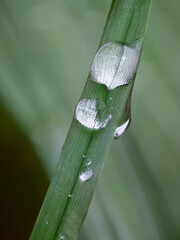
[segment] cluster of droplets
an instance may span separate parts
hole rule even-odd
[[[110,42],[103,45],[97,52],[93,60],[90,72],[90,79],[98,84],[102,84],[106,86],[109,91],[111,91],[120,86],[126,85],[130,83],[134,77],[136,73],[140,57],[142,44],[140,39],[135,44],[130,46],[124,45],[119,42]],[[112,113],[114,109],[113,105],[107,106],[101,99],[89,98],[82,98],[78,103],[75,112],[75,117],[77,121],[85,127],[89,129],[98,130],[106,127],[112,118]],[[120,120],[119,125],[116,130],[114,134],[114,138],[117,138],[123,134],[129,126],[131,118],[130,114],[130,108],[131,92],[128,99],[124,110],[124,114]],[[93,174],[90,170],[81,175],[80,178],[82,181]],[[108,99],[112,102],[112,97]]]

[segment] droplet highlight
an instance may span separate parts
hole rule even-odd
[[[75,112],[75,118],[84,126],[90,129],[96,129],[96,130],[100,129],[105,128],[110,121],[112,117],[107,106],[106,105],[102,100],[98,99],[99,100],[93,99],[83,99],[78,102]]]
[[[81,173],[79,177],[82,182],[84,182],[90,179],[91,179],[91,178],[93,175],[93,170],[91,169],[89,169]]]
[[[140,40],[133,46],[129,46],[121,44],[123,43],[117,42],[110,42],[103,45],[97,52],[92,63],[90,73],[92,80],[93,81],[107,86],[108,90],[112,90],[118,87],[129,83],[133,77],[137,70],[141,52],[141,47],[142,45]]]

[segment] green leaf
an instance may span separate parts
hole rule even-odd
[[[122,117],[123,111],[133,86],[133,80],[127,85],[118,87],[112,91],[108,91],[104,85],[98,84],[92,81],[90,75],[80,99],[101,99],[109,107],[113,108],[111,120],[106,127],[97,131],[88,130],[83,126],[74,118],[68,133],[57,167],[42,207],[31,236],[30,240],[37,240],[41,239],[45,240],[56,239],[76,239],[80,228],[82,224],[86,214],[94,192],[98,177],[102,169],[105,158],[113,138],[113,135],[119,120]],[[114,0],[112,4],[101,41],[99,47],[109,42],[120,42],[126,45],[131,45],[139,40],[143,41],[147,23],[151,0],[123,0],[125,1]],[[79,177],[84,173],[87,174],[87,160],[92,162],[90,167],[91,171],[90,177],[85,180],[81,181]],[[110,98],[114,99],[111,104]]]

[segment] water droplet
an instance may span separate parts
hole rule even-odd
[[[112,116],[109,112],[109,110],[105,103],[101,100],[91,99],[83,99],[79,101],[76,108],[75,115],[76,119],[84,126],[91,129],[101,129],[106,127],[110,120],[111,120]]]
[[[127,121],[118,127],[116,129],[114,134],[114,138],[117,139],[123,134],[124,134],[128,127],[130,123],[130,119],[127,120]]]
[[[125,133],[129,126],[131,121],[131,102],[132,92],[133,88],[132,87],[129,93],[129,96],[128,97],[123,111],[122,116],[119,122],[118,126],[115,131],[114,136],[115,139],[118,139],[121,135]]]
[[[69,194],[68,197],[71,198],[73,197],[73,194]]]
[[[92,163],[92,161],[90,159],[86,164],[86,166],[90,166]]]
[[[46,225],[48,225],[48,221],[47,220]]]
[[[90,73],[92,77],[92,80],[100,84],[102,84],[106,85],[109,90],[112,90],[119,86],[121,86],[129,83],[134,75],[136,73],[140,57],[141,50],[141,46],[142,46],[140,39],[135,45],[136,46],[130,46],[124,45],[119,42],[110,42],[103,45],[97,52],[94,58],[91,68]]]
[[[86,155],[83,155],[83,159],[86,159]]]
[[[60,239],[65,239],[65,236],[60,234],[59,235]]]
[[[112,97],[110,97],[109,100],[112,101]]]
[[[91,179],[91,178],[93,175],[93,170],[91,169],[89,169],[81,173],[79,177],[82,182],[84,182],[90,179]]]

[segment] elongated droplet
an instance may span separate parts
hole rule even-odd
[[[120,126],[116,128],[114,135],[114,138],[117,139],[123,134],[127,131],[126,130],[128,127],[130,123],[130,119],[127,120],[127,121]]]
[[[109,90],[112,90],[119,86],[127,84],[130,82],[137,70],[138,65],[140,57],[141,49],[141,40],[139,40],[135,45],[134,47],[129,46],[121,44],[120,42],[111,42],[107,43],[100,48],[97,52],[95,56],[91,67],[90,74],[92,78],[93,81],[102,84],[106,85]]]
[[[101,129],[106,127],[110,120],[111,120],[112,116],[109,112],[109,110],[105,103],[101,100],[91,99],[83,99],[78,102],[75,112],[75,116],[78,121],[84,126],[90,129]]]
[[[119,125],[116,129],[114,133],[114,138],[117,139],[123,134],[125,133],[129,126],[131,121],[131,102],[132,92],[133,88],[132,87],[128,97],[124,108],[123,113],[118,125]]]
[[[84,182],[90,179],[91,179],[91,178],[93,175],[93,170],[91,169],[89,169],[81,173],[79,177],[82,182]]]

